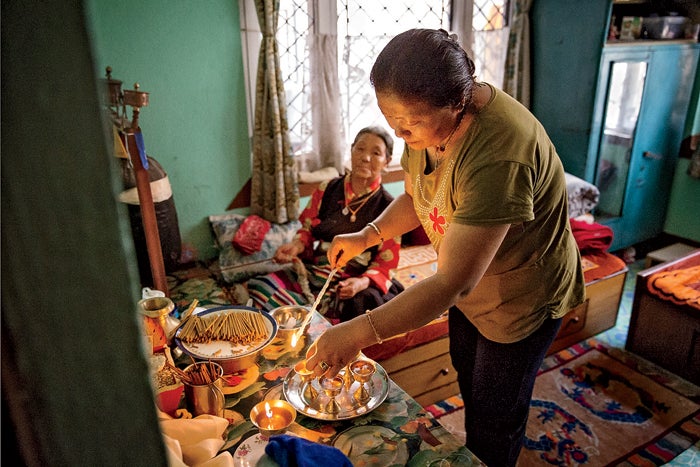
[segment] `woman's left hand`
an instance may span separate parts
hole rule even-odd
[[[370,279],[366,277],[351,277],[341,281],[337,284],[336,293],[339,299],[343,300],[352,298],[358,293],[368,288],[370,284]]]
[[[320,335],[315,342],[311,345],[306,354],[307,361],[306,364],[307,368],[313,370],[315,375],[319,377],[323,375],[330,377],[334,376],[339,373],[341,369],[359,357],[360,348],[357,343],[361,336],[354,337],[353,334],[357,326],[353,326],[351,321],[330,327]]]

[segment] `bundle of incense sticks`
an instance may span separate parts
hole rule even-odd
[[[180,340],[187,343],[205,343],[214,340],[223,340],[238,344],[245,345],[265,340],[268,335],[264,316],[259,312],[243,311],[239,312],[223,313],[201,317],[197,315],[191,316],[183,325],[179,334]]]
[[[200,362],[188,367],[187,371],[184,371],[174,366],[168,362],[167,364],[177,375],[183,382],[192,385],[206,385],[214,383],[220,376],[217,370],[218,365],[208,361],[206,362]]]

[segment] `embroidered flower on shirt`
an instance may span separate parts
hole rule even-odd
[[[444,235],[445,231],[442,225],[446,224],[446,220],[444,216],[439,215],[437,207],[434,207],[433,211],[429,215],[430,220],[433,222],[433,230],[441,235]]]

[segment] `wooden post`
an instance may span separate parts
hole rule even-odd
[[[123,134],[126,139],[125,145],[128,149],[129,155],[134,171],[144,232],[154,287],[169,296],[161,245],[154,204],[150,184],[149,174],[142,162],[136,142],[136,134],[141,132],[140,128],[136,126],[125,130]],[[137,122],[137,118],[133,119]]]

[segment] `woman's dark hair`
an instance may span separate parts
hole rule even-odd
[[[380,138],[384,141],[386,148],[386,153],[387,161],[392,158],[394,142],[392,137],[390,135],[385,129],[380,126],[370,126],[362,129],[358,132],[352,144],[353,147],[358,140],[361,135],[366,134],[372,134]]]
[[[458,108],[470,104],[475,82],[475,66],[463,48],[444,29],[412,29],[395,36],[379,54],[371,70],[370,81],[376,92],[394,94],[404,99],[425,101],[435,107],[445,107],[449,106]]]

